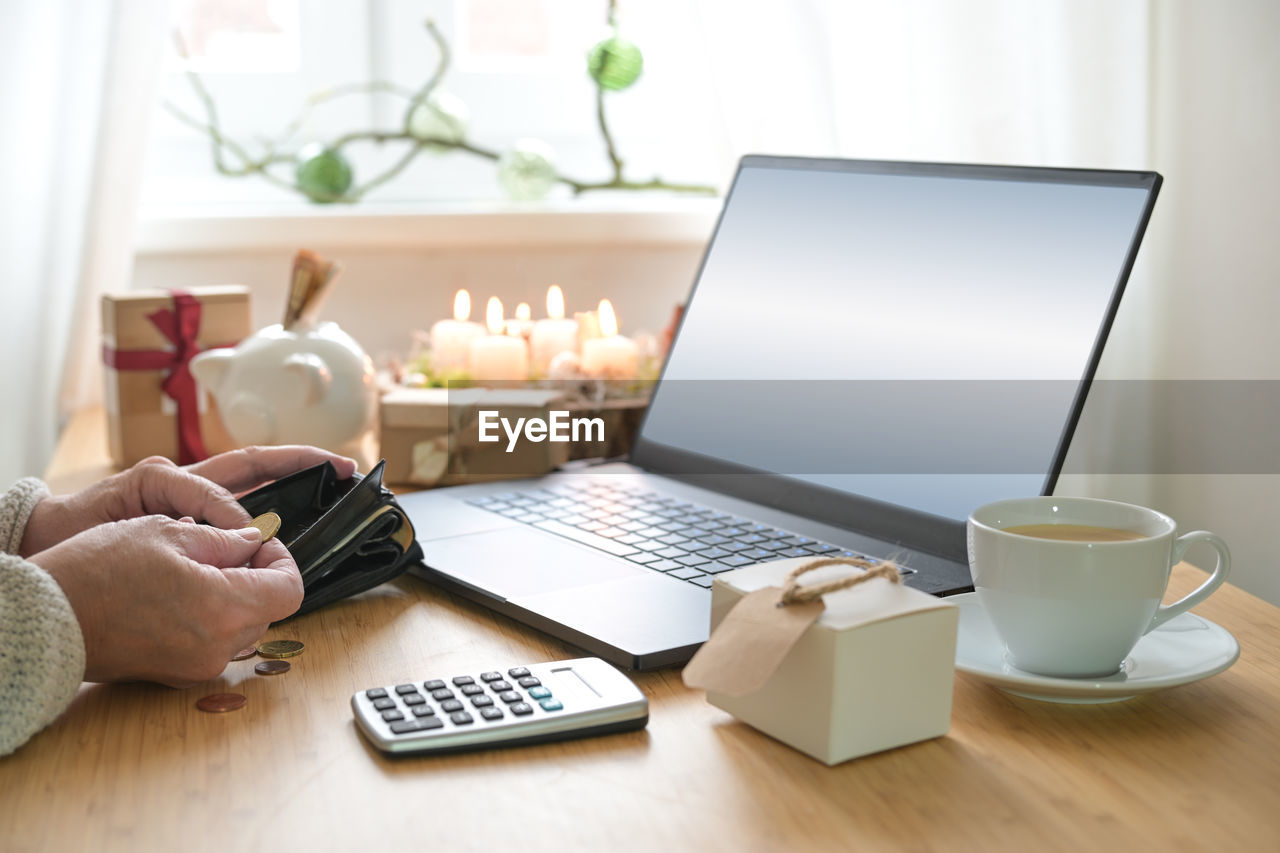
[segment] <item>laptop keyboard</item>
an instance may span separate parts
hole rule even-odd
[[[707,507],[633,486],[603,482],[559,485],[541,489],[468,498],[467,503],[622,558],[668,576],[708,589],[717,574],[757,563],[784,558],[816,556],[875,558]],[[903,568],[903,575],[915,571]]]

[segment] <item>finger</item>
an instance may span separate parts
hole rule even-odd
[[[253,557],[249,568],[228,569],[222,573],[231,588],[236,591],[250,614],[264,622],[274,622],[292,615],[301,604],[304,592],[304,585],[296,563],[286,548],[277,540],[268,540]]]
[[[175,527],[175,545],[182,554],[196,563],[220,569],[244,566],[250,562],[261,546],[261,532],[251,527],[234,530],[223,530],[212,526],[180,524]]]
[[[198,518],[224,529],[235,529],[247,526],[251,518],[229,491],[215,483],[180,468],[149,465],[136,469],[136,475],[139,479],[138,490],[143,514],[157,514]]]
[[[233,492],[240,492],[327,461],[333,464],[339,479],[348,479],[355,472],[357,465],[355,460],[313,447],[302,445],[284,445],[279,446],[249,447],[224,453],[186,467],[193,473],[206,478]]]

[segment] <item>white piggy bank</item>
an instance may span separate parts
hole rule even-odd
[[[279,324],[262,329],[233,348],[211,349],[196,356],[189,365],[194,376],[215,398],[228,433],[241,446],[256,444],[309,444],[358,458],[361,442],[376,418],[377,394],[373,364],[358,343],[331,321],[314,327],[296,325],[287,331]]]

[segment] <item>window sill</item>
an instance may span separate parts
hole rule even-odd
[[[293,248],[300,246],[416,249],[491,246],[644,245],[702,245],[709,239],[723,200],[716,198],[678,198],[642,199],[613,197],[569,202],[435,205],[383,203],[344,207],[304,205],[145,208],[140,215],[137,239],[138,254],[169,254],[191,252]]]

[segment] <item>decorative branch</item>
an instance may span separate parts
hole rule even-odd
[[[497,162],[503,153],[472,143],[464,133],[452,138],[416,135],[411,129],[415,111],[427,105],[451,64],[450,47],[432,19],[423,24],[440,54],[430,78],[417,91],[388,81],[369,81],[341,85],[312,94],[276,139],[263,141],[264,153],[256,158],[221,130],[216,103],[199,75],[188,67],[185,74],[206,116],[203,122],[167,100],[162,104],[171,115],[210,138],[215,169],[224,176],[239,177],[256,174],[278,186],[303,193],[314,201],[352,203],[398,176],[425,149],[458,151]],[[343,173],[344,185],[338,192],[301,186],[299,178],[290,179],[275,173],[272,169],[288,166],[300,169],[306,164],[297,152],[279,152],[304,127],[315,109],[332,100],[352,95],[382,93],[407,99],[401,127],[396,130],[367,129],[348,132],[323,145],[319,156],[330,158],[324,165]],[[670,183],[655,176],[647,181],[629,181],[624,178],[624,165],[607,122],[604,97],[607,87],[603,77],[593,71],[597,88],[596,107],[598,125],[612,169],[612,179],[604,181],[583,181],[564,174],[549,165],[552,181],[568,186],[575,195],[594,190],[663,191],[714,195],[717,189],[707,185]],[[409,143],[404,153],[391,165],[362,184],[350,187],[351,170],[342,152],[349,144],[370,142],[378,145]],[[616,0],[609,0],[607,20],[610,27],[616,27]],[[174,34],[178,52],[184,59],[189,57],[180,35]],[[613,57],[605,50],[602,67]],[[228,157],[234,158],[239,165],[228,163]],[[639,58],[633,45],[628,48]]]

